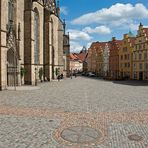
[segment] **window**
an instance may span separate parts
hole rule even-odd
[[[9,0],[8,5],[8,19],[9,21],[13,21],[14,19],[14,0]]]
[[[144,53],[144,58],[146,61],[147,57],[147,53]]]
[[[127,47],[124,47],[123,50],[123,52],[126,52],[127,51]]]
[[[139,54],[139,60],[143,59],[142,58],[142,54],[140,52]]]
[[[143,68],[143,64],[141,62],[139,65],[139,69],[142,70]]]
[[[137,72],[134,72],[133,77],[135,79],[137,79]]]
[[[143,44],[143,48],[145,49],[145,44]]]
[[[136,53],[133,53],[133,59],[136,60]]]
[[[130,55],[128,53],[128,61],[130,59]]]
[[[139,49],[141,49],[141,45],[139,45]]]
[[[130,63],[128,63],[128,67],[130,67]]]
[[[121,55],[121,60],[123,60],[123,55]]]
[[[148,63],[145,63],[144,65],[144,69],[147,70],[148,70]]]
[[[136,68],[136,64],[134,62],[133,66],[135,70]]]
[[[144,72],[144,79],[147,80],[148,80],[148,72],[146,72],[148,71]]]

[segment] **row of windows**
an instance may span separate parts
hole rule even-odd
[[[120,59],[123,60],[130,60],[130,55],[128,54],[123,55],[125,56],[121,55]]]
[[[142,53],[142,52],[138,54],[136,53],[133,54],[133,58],[134,60],[139,59],[140,60],[144,58],[144,60],[146,60],[148,56],[147,53]]]
[[[121,63],[120,66],[121,68],[126,67],[124,68],[129,68],[130,67],[130,63],[129,62],[127,63],[123,63],[125,64]]]
[[[133,75],[134,79],[137,79],[138,77],[139,74],[140,76],[139,72],[134,72]],[[144,79],[147,80],[148,80],[148,72],[145,72],[141,74],[144,75]]]
[[[148,70],[148,63],[144,63],[143,65],[143,63],[139,63],[139,68],[141,70],[142,70],[144,65],[144,69],[147,70]],[[138,65],[138,64],[133,63],[135,64],[133,64],[134,69],[136,69]]]
[[[141,44],[135,45],[136,49],[141,49],[141,48],[145,49],[146,45],[148,45],[148,43],[145,43]]]

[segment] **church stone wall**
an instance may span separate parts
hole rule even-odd
[[[1,80],[0,89],[5,89],[7,85],[7,74],[6,76],[7,68],[7,55],[6,57],[7,53],[6,55],[7,51],[6,38],[6,24],[8,24],[8,2],[6,0],[2,0],[0,1],[1,3],[1,10],[0,8],[1,14],[1,26],[0,30],[1,36],[0,40],[1,40],[0,50],[1,54],[0,53],[1,57],[0,58],[1,60],[0,65],[1,63]]]

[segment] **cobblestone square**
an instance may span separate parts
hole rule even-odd
[[[65,79],[61,82],[56,81],[41,83],[38,85],[37,89],[19,89],[14,92],[12,88],[9,90],[0,92],[0,148],[148,148],[148,82],[144,81],[105,81],[101,79],[97,79],[85,77],[79,77],[71,79]]]

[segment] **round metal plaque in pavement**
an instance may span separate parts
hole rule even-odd
[[[63,139],[72,143],[75,143],[80,144],[94,142],[100,138],[102,137],[102,136],[101,132],[94,129],[90,127],[84,126],[74,126],[76,127],[71,127],[66,129],[62,131],[61,136]]]
[[[133,135],[129,135],[128,138],[129,140],[134,141],[141,141],[143,138],[140,136],[136,134],[131,134]]]

